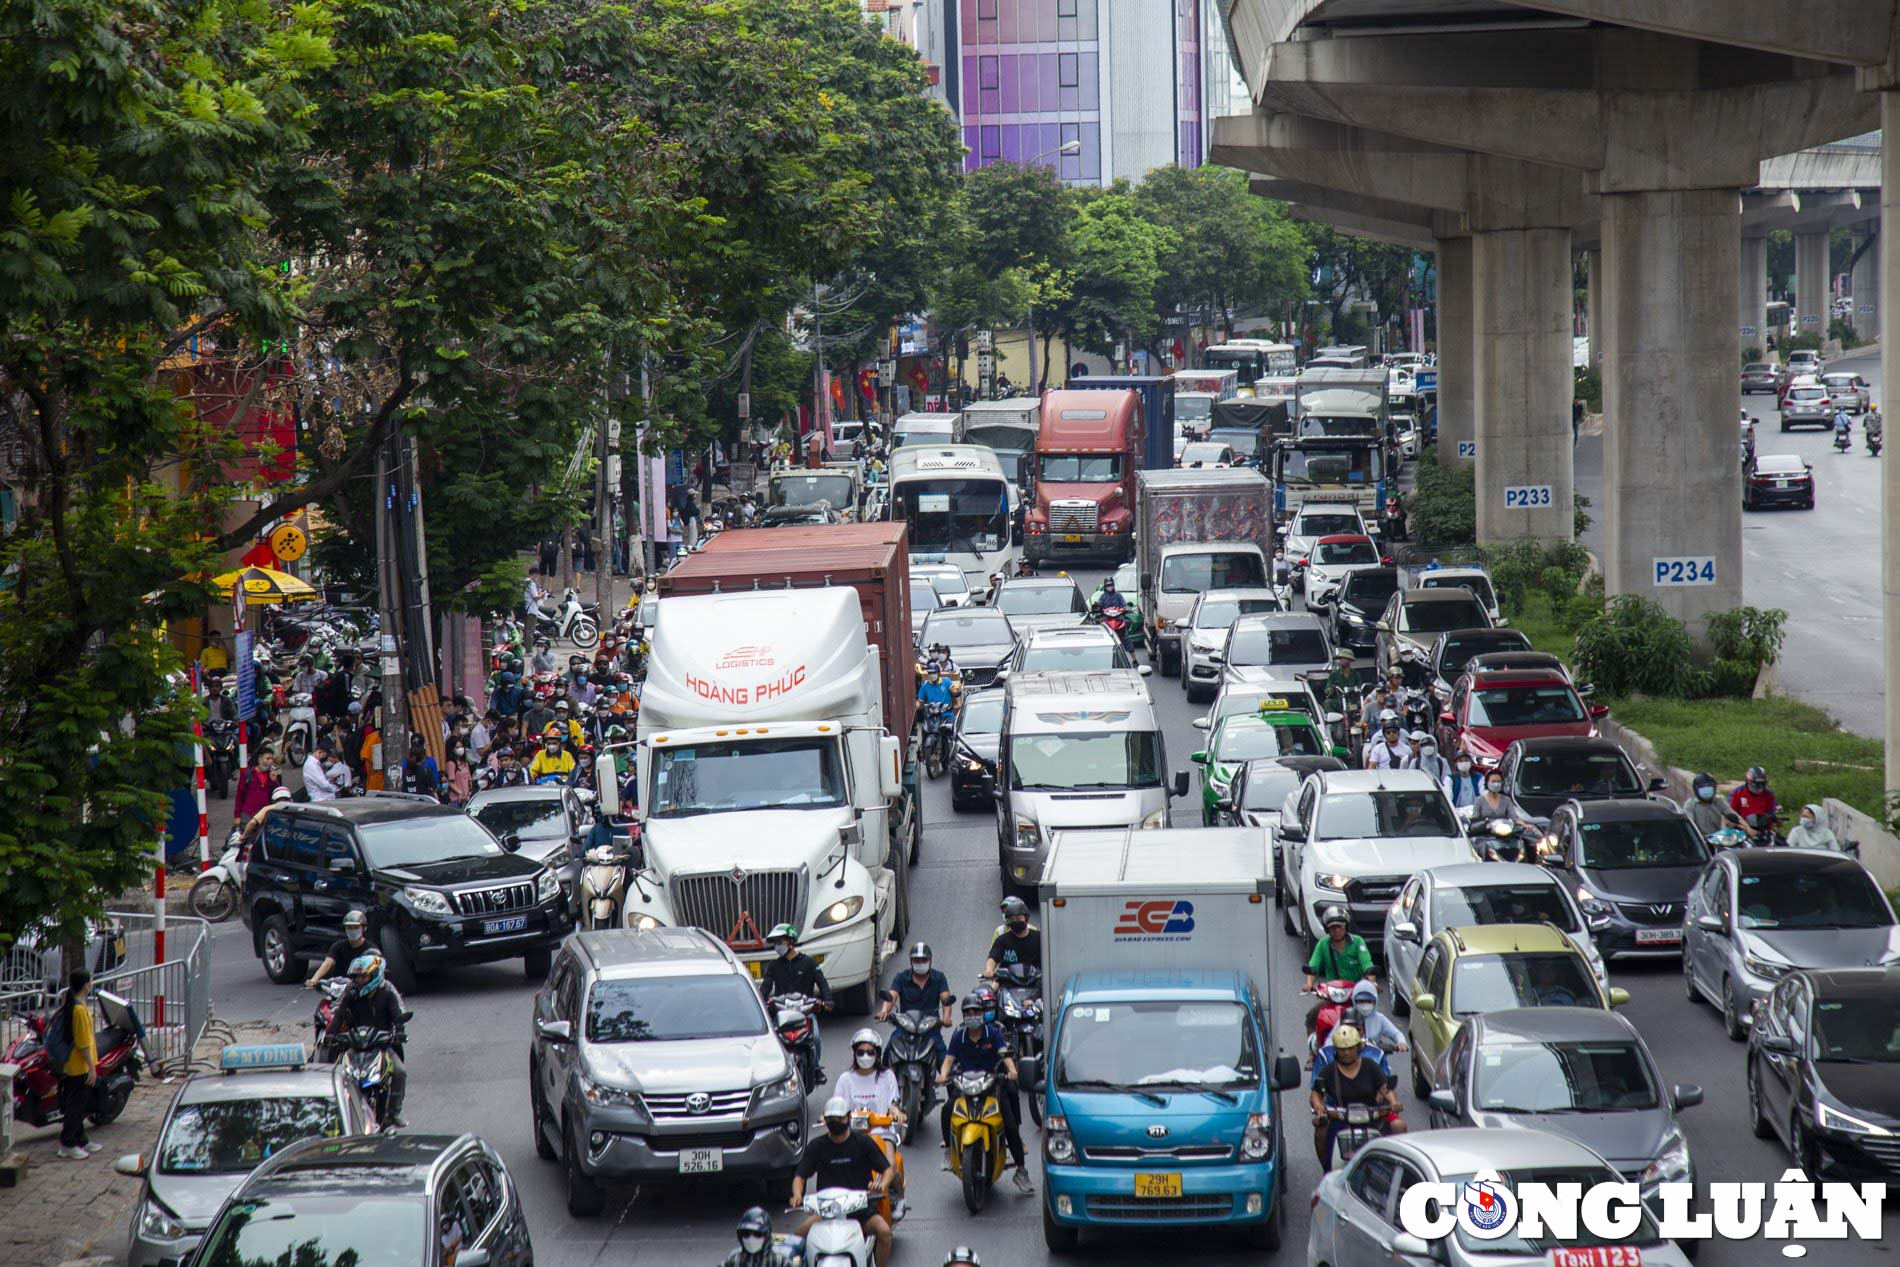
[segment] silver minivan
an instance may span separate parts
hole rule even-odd
[[[1036,888],[1054,830],[1169,826],[1169,799],[1188,795],[1187,772],[1168,773],[1163,732],[1142,677],[1132,669],[1022,673],[1009,678],[993,791],[997,807],[999,862],[1006,892]]]
[[[747,967],[727,945],[702,929],[666,928],[580,932],[564,941],[534,1002],[529,1077],[535,1147],[541,1158],[564,1162],[569,1213],[581,1217],[601,1211],[606,1181],[645,1182],[712,1174],[782,1178],[795,1170],[805,1139],[805,1091],[775,1032]]]

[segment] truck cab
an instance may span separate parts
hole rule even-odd
[[[1164,673],[1177,672],[1181,657],[1181,640],[1194,604],[1203,594],[1216,589],[1261,588],[1269,586],[1265,554],[1260,546],[1242,542],[1177,543],[1160,548],[1152,581],[1153,596],[1147,607],[1153,611],[1158,632],[1157,655]]]
[[[1042,882],[1045,1014],[1052,1018],[1046,1068],[1038,1069],[1045,1109],[1043,1226],[1051,1250],[1073,1250],[1084,1230],[1163,1224],[1237,1226],[1255,1248],[1278,1248],[1285,1225],[1284,1151],[1277,1093],[1301,1085],[1299,1063],[1273,1046],[1269,918],[1274,881],[1268,835],[1260,828],[1148,831],[1069,831],[1059,833]]]
[[[1131,558],[1134,547],[1136,473],[1143,463],[1145,418],[1141,398],[1133,391],[1065,391],[1046,392],[1035,446],[1034,502],[1025,512],[1025,555],[1034,563],[1056,558],[1107,555],[1119,561]]]

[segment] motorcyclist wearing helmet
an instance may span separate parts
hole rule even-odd
[[[325,957],[306,981],[306,989],[315,989],[321,980],[346,970],[354,960],[373,949],[367,938],[367,916],[361,909],[352,909],[343,918],[344,936],[331,943]]]
[[[1747,826],[1747,819],[1758,814],[1765,814],[1771,818],[1778,812],[1778,801],[1774,792],[1770,789],[1765,769],[1758,765],[1748,767],[1743,784],[1732,791],[1728,799],[1729,808],[1743,826]]]
[[[796,929],[790,923],[781,923],[772,928],[765,938],[777,957],[766,962],[761,971],[759,985],[762,997],[768,1002],[781,994],[799,994],[819,999],[818,1010],[829,1012],[833,1006],[833,995],[825,975],[815,960],[798,949]],[[811,1028],[814,1047],[814,1059],[818,1064],[817,1081],[822,1084],[826,1079],[822,1064],[822,1027],[814,1023]]]
[[[1364,755],[1365,769],[1402,769],[1411,761],[1415,751],[1403,734],[1399,718],[1389,709],[1380,716],[1380,733],[1366,744]]]
[[[866,1027],[856,1031],[851,1040],[852,1064],[836,1081],[835,1092],[849,1102],[852,1110],[893,1117],[892,1125],[871,1127],[870,1134],[887,1140],[894,1155],[907,1117],[897,1103],[898,1085],[895,1073],[882,1065],[883,1040],[877,1031]],[[901,1170],[894,1176],[891,1188],[894,1202],[893,1219],[901,1218],[904,1192],[903,1175]]]
[[[1318,980],[1362,981],[1376,979],[1371,953],[1364,938],[1350,931],[1350,917],[1345,907],[1335,904],[1326,907],[1320,917],[1327,936],[1318,942],[1306,966],[1302,993],[1312,993]]]
[[[1333,1138],[1337,1127],[1327,1114],[1328,1107],[1344,1108],[1358,1103],[1384,1110],[1386,1119],[1380,1124],[1382,1134],[1399,1134],[1407,1132],[1391,1076],[1364,1054],[1364,1041],[1355,1026],[1341,1023],[1333,1031],[1332,1042],[1336,1055],[1321,1077],[1316,1075],[1309,1097],[1313,1116],[1315,1149],[1324,1170],[1330,1170]]]
[[[920,683],[917,689],[917,701],[921,711],[927,711],[932,704],[940,704],[947,708],[953,706],[952,686],[944,676],[942,664],[933,656],[924,665],[925,680]]]
[[[957,1246],[948,1253],[943,1261],[943,1267],[981,1267],[981,1260],[974,1250],[966,1246]]]
[[[762,1207],[752,1207],[742,1215],[737,1226],[738,1247],[726,1256],[720,1267],[798,1267],[802,1260],[802,1242],[796,1238],[774,1239],[771,1217]]]
[[[850,1129],[850,1104],[839,1094],[828,1098],[823,1110],[824,1132],[813,1136],[802,1152],[792,1185],[791,1204],[796,1209],[803,1201],[808,1185],[815,1191],[836,1188],[868,1192],[874,1201],[854,1216],[875,1242],[875,1261],[879,1267],[885,1267],[892,1249],[892,1227],[875,1209],[875,1199],[886,1190],[896,1170],[882,1150],[868,1135]],[[814,1212],[800,1226],[796,1235],[805,1236],[821,1217]]]
[[[933,1036],[937,1058],[941,1058],[944,1048],[943,1032],[953,1028],[952,1009],[956,999],[945,974],[934,968],[931,946],[919,941],[910,947],[908,968],[897,972],[883,995],[883,1001],[875,1019],[884,1022],[895,1012],[936,1012],[943,1028]]]
[[[402,1058],[402,1001],[396,990],[385,979],[384,961],[380,953],[370,950],[351,961],[349,968],[351,984],[338,1001],[325,1034],[325,1045],[333,1049],[339,1036],[359,1027],[368,1026],[388,1031],[396,1037],[391,1049],[391,1070],[387,1080],[389,1120],[381,1125],[400,1127],[406,1125],[401,1113],[406,1089],[406,1073]]]
[[[1004,918],[1004,926],[998,929],[990,947],[982,975],[986,980],[994,978],[999,967],[1017,964],[1028,964],[1040,971],[1042,964],[1042,936],[1040,930],[1031,924],[1027,905],[1020,897],[1009,896],[999,905]]]
[[[1421,655],[1410,645],[1399,647],[1398,658],[1388,671],[1388,684],[1396,673],[1401,686],[1415,689],[1426,689],[1430,684],[1431,675]]]
[[[1473,802],[1470,817],[1472,824],[1495,819],[1509,819],[1526,823],[1531,822],[1530,816],[1510,797],[1504,793],[1503,777],[1496,769],[1486,771],[1484,789]]]
[[[1737,822],[1735,816],[1717,796],[1717,781],[1709,772],[1700,772],[1693,778],[1690,796],[1682,802],[1680,807],[1699,833],[1705,838]]]
[[[533,653],[528,661],[528,670],[529,674],[554,673],[558,668],[558,663],[552,650],[550,640],[544,636],[535,638]]]
[[[574,757],[565,750],[560,733],[551,731],[541,737],[541,749],[530,762],[527,771],[528,779],[532,782],[548,776],[557,776],[563,779],[572,774],[575,767]]]
[[[962,1024],[950,1041],[935,1082],[941,1086],[947,1084],[954,1070],[984,1071],[992,1074],[1013,1089],[1018,1075],[1006,1032],[1001,1025],[986,1020],[986,1004],[982,999],[970,994],[961,1003]],[[1015,1170],[1014,1183],[1025,1195],[1035,1191],[1027,1171],[1016,1098],[1013,1091],[996,1095],[1003,1119],[1006,1148]],[[940,1136],[946,1153],[944,1164],[948,1169],[948,1148],[952,1133],[951,1117],[957,1097],[947,1094],[940,1116]]]

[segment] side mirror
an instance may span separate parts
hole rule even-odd
[[[564,1020],[537,1020],[535,1027],[538,1036],[553,1042],[572,1042],[572,1029],[571,1022]]]
[[[1590,706],[1589,711],[1590,718],[1594,721],[1607,717],[1610,711],[1607,705],[1595,704]]]
[[[1412,1007],[1422,1012],[1434,1012],[1436,1008],[1436,996],[1428,992],[1421,992],[1413,995],[1412,1000]]]
[[[1438,718],[1440,722],[1449,725],[1455,724],[1455,715],[1449,710],[1444,710],[1439,713]]]
[[[1215,665],[1223,665],[1226,663],[1224,654],[1220,652],[1211,652],[1208,657],[1209,663]]]
[[[462,1249],[457,1255],[454,1261],[457,1267],[489,1267],[492,1261],[490,1250],[483,1248],[470,1247]]]
[[[1767,1053],[1780,1056],[1793,1057],[1799,1055],[1799,1046],[1791,1037],[1784,1034],[1765,1034],[1758,1039],[1761,1049]]]
[[[1004,683],[1010,675],[1010,671],[1005,668],[999,668],[994,675],[993,681],[999,684]]]
[[[113,1167],[116,1173],[131,1177],[139,1177],[144,1175],[146,1171],[145,1157],[141,1154],[126,1154],[117,1159]]]
[[[353,856],[331,857],[328,862],[328,869],[331,873],[347,875],[354,875],[357,871],[357,866]]]
[[[1594,685],[1587,683],[1577,687],[1577,693],[1580,698],[1588,699],[1594,696],[1595,692]]]
[[[1280,1091],[1298,1088],[1302,1082],[1300,1064],[1294,1056],[1282,1055],[1277,1058],[1271,1071],[1269,1087],[1272,1091]]]
[[[1194,752],[1190,756],[1190,761],[1195,764],[1206,765],[1208,758],[1207,752],[1203,750]]]
[[[1137,665],[1138,675],[1144,678],[1151,676],[1153,671],[1151,666],[1146,664]]]
[[[1329,711],[1324,714],[1324,721],[1331,726],[1345,721],[1344,714],[1336,711]]]
[[[1393,925],[1393,937],[1415,943],[1420,940],[1420,931],[1416,923],[1408,920],[1396,920]]]
[[[594,773],[596,786],[594,792],[596,803],[601,814],[608,818],[618,817],[620,810],[619,783],[618,769],[613,754],[609,752],[600,754],[595,760]]]
[[[522,846],[522,839],[518,834],[510,833],[500,837],[500,842],[503,848],[510,852],[518,852]]]
[[[1696,927],[1703,930],[1720,933],[1725,931],[1726,925],[1719,915],[1706,913],[1697,917],[1695,921]]]
[[[1667,780],[1659,776],[1655,776],[1648,779],[1647,790],[1651,792],[1657,792],[1665,790],[1667,786]]]
[[[1002,800],[1002,793],[993,774],[986,770],[981,777],[981,785],[984,795],[996,800]]]
[[[1673,1086],[1671,1096],[1674,1108],[1679,1111],[1704,1103],[1704,1093],[1701,1087],[1691,1084]]]
[[[1392,627],[1390,622],[1382,620],[1375,622],[1375,628],[1378,632],[1387,633],[1392,632]]]
[[[1631,999],[1627,990],[1619,987],[1611,987],[1608,992],[1609,1003],[1612,1008],[1621,1007],[1627,1005]]]
[[[1495,623],[1495,627],[1502,628],[1510,627],[1510,619],[1500,616]]]
[[[1172,797],[1183,798],[1187,796],[1189,791],[1189,777],[1187,771],[1177,771],[1174,776],[1171,791]]]
[[[896,736],[882,735],[879,739],[880,773],[880,795],[888,803],[902,794],[903,757],[901,741]]]
[[[1207,731],[1211,729],[1211,719],[1206,716],[1193,719],[1192,726],[1196,729],[1202,731]]]
[[[1427,1098],[1427,1102],[1430,1107],[1444,1113],[1456,1113],[1457,1105],[1455,1093],[1449,1089],[1442,1088],[1431,1091]]]
[[[1391,1250],[1394,1255],[1408,1258],[1429,1259],[1435,1257],[1432,1246],[1421,1238],[1411,1234],[1402,1232],[1394,1235],[1390,1243]]]
[[[1234,800],[1231,796],[1222,796],[1215,801],[1214,807],[1217,811],[1230,813],[1234,811],[1236,807]]]
[[[1306,838],[1304,827],[1297,818],[1283,814],[1280,824],[1278,834],[1284,840],[1296,842],[1303,842]]]

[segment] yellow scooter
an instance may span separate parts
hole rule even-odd
[[[1004,1121],[994,1072],[971,1070],[954,1075],[950,1121],[949,1156],[952,1170],[960,1177],[966,1206],[972,1214],[982,1213],[992,1187],[1001,1181],[1006,1167]]]

